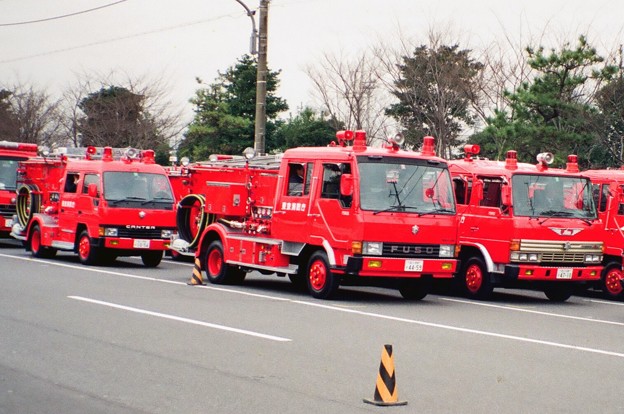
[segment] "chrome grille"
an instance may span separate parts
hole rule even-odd
[[[158,227],[155,229],[130,229],[123,227],[118,227],[118,237],[128,238],[149,239],[161,239],[162,230],[168,229],[163,227]]]
[[[386,257],[409,258],[429,258],[433,257],[438,258],[439,256],[440,246],[431,244],[416,244],[394,243],[383,243],[382,256]]]

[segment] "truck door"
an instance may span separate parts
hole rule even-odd
[[[343,197],[340,193],[340,180],[342,174],[350,174],[352,170],[351,163],[322,163],[321,166],[318,194],[311,208],[312,227],[312,234],[336,243],[342,242],[347,243],[350,239],[350,235],[353,228],[353,216],[351,213],[351,196]]]
[[[485,244],[490,254],[495,262],[502,262],[507,260],[508,248],[510,216],[502,203],[502,186],[506,185],[501,177],[486,177],[478,176],[479,191],[472,191],[469,206],[464,211],[460,218],[460,237],[463,242],[479,244]],[[476,185],[473,181],[473,190]]]
[[[77,206],[79,185],[81,184],[79,172],[68,171],[62,184],[62,190],[60,193],[60,207],[58,219],[60,241],[73,243],[75,239],[76,225],[78,219],[79,221],[79,210]]]
[[[314,175],[314,163],[310,162],[298,162],[292,161],[287,164],[286,179],[286,183],[282,186],[277,195],[277,207],[275,212],[276,218],[272,225],[272,231],[276,237],[289,241],[306,242],[304,236],[308,221],[308,215],[310,207],[310,194],[312,187],[312,179]]]

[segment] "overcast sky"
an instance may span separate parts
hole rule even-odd
[[[164,79],[168,86],[170,101],[185,109],[186,118],[192,119],[191,107],[187,103],[197,89],[196,76],[209,83],[249,50],[251,22],[243,7],[235,0],[128,0],[90,12],[36,23],[14,24],[57,17],[112,4],[119,0],[0,0],[0,85],[17,82],[34,84],[56,94],[70,86],[80,74],[117,72],[138,78]],[[543,38],[546,47],[560,46],[557,40],[564,38],[574,44],[579,34],[588,34],[591,45],[606,50],[623,43],[624,1],[620,0],[529,0],[519,1],[469,0],[272,0],[269,9],[269,34],[268,63],[271,70],[282,70],[279,96],[285,98],[293,111],[303,105],[314,105],[311,86],[304,69],[326,53],[346,54],[363,50],[383,40],[392,42],[400,31],[403,37],[423,43],[430,28],[452,29],[462,48],[478,49],[507,37],[520,42],[524,39]],[[251,9],[259,8],[259,0],[242,0]]]

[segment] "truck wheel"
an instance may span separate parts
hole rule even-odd
[[[47,247],[41,245],[41,231],[39,225],[34,225],[31,231],[30,244],[30,249],[33,257],[40,258],[53,258],[56,254],[56,249]]]
[[[546,296],[550,301],[555,302],[564,302],[568,300],[572,295],[573,291],[571,285],[567,284],[558,284],[556,285],[550,285],[544,288],[544,292]]]
[[[326,253],[322,251],[317,251],[311,255],[308,265],[308,272],[307,283],[310,294],[314,297],[320,299],[329,299],[337,292],[340,282],[340,278],[333,274],[330,268]]]
[[[160,263],[162,259],[163,255],[163,251],[146,251],[148,252],[143,252],[141,255],[142,263],[143,261],[144,266],[149,267],[157,267]]]
[[[98,254],[97,249],[91,245],[91,240],[87,231],[88,230],[83,230],[80,235],[78,241],[78,253],[80,262],[85,265],[93,265],[97,264],[98,259],[97,254]]]
[[[481,300],[485,300],[490,298],[493,292],[493,288],[488,271],[483,260],[478,257],[472,257],[466,261],[461,274],[463,278],[463,287],[468,297]]]
[[[421,300],[427,296],[431,289],[431,280],[427,278],[422,278],[418,279],[413,279],[401,281],[399,288],[399,291],[404,299],[409,300]]]
[[[212,284],[241,284],[247,274],[243,270],[225,263],[224,258],[223,247],[220,240],[214,240],[209,246],[206,252],[205,261],[205,267],[207,278]]]
[[[624,296],[624,290],[621,283],[622,276],[624,276],[620,264],[616,262],[611,262],[602,270],[601,281],[601,288],[605,296],[611,299],[618,299]]]

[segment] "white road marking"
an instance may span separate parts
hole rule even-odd
[[[246,335],[271,340],[281,342],[289,342],[292,340],[287,338],[265,334],[247,330],[225,326],[177,316],[156,312],[146,310],[93,299],[77,296],[68,296],[68,298],[76,300],[100,305],[137,313],[176,321],[200,326],[222,330]]]
[[[520,308],[513,306],[507,306],[485,303],[472,301],[447,298],[440,298],[441,300],[478,306],[487,307],[512,311],[536,314],[553,317],[600,323],[613,325],[624,326],[624,323],[620,322],[596,319],[591,318],[567,315],[533,310]]]
[[[592,348],[536,339],[479,330],[465,328],[404,318],[366,312],[350,309],[340,308],[330,305],[326,305],[303,301],[297,301],[293,300],[294,303],[322,308],[337,311],[382,319],[419,325],[466,333],[474,334],[511,340],[550,346],[560,348],[569,349],[586,352],[624,358],[624,353],[615,352]]]
[[[624,353],[616,352],[549,341],[472,329],[417,320],[361,311],[347,308],[279,297],[244,292],[233,289],[199,285],[192,288],[201,288],[220,291],[235,294],[250,296],[273,300],[289,302],[302,305],[311,306],[342,312],[382,319],[460,332],[486,336],[522,342],[531,343],[585,352],[624,358]],[[1,254],[0,252],[0,257],[4,257],[21,260],[38,262],[56,266],[71,268],[78,270],[109,274],[116,276],[181,285],[185,285],[185,283],[165,280],[117,272],[91,268],[80,265],[70,265],[51,261]],[[578,318],[591,322],[597,322],[594,319]]]

